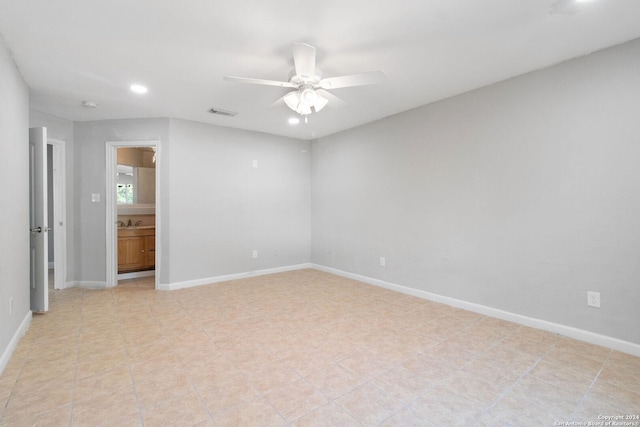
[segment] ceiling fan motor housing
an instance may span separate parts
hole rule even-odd
[[[314,76],[300,76],[296,74],[296,70],[294,68],[289,74],[289,82],[299,87],[302,85],[310,85],[315,88],[319,87],[320,80],[322,80],[322,71],[316,68]]]

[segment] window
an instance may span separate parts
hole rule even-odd
[[[134,193],[133,184],[117,184],[117,204],[133,204],[134,197]]]
[[[117,198],[117,204],[133,204],[137,202],[136,193],[137,189],[135,185],[137,181],[134,176],[135,172],[133,167],[125,165],[117,164],[117,178],[116,182]]]

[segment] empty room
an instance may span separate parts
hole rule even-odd
[[[145,0],[131,2],[0,0],[0,180],[4,185],[0,217],[0,426],[501,426],[640,425],[640,51],[640,3],[635,0],[455,0],[379,2],[241,1],[236,2]]]

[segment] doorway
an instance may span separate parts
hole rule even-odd
[[[106,141],[106,169],[107,173],[106,192],[106,281],[107,287],[118,286],[118,280],[135,277],[155,276],[155,288],[158,289],[161,260],[161,204],[160,189],[161,167],[160,140],[148,141]],[[145,191],[126,185],[126,181],[121,182],[118,189],[118,171],[120,167],[122,173],[128,173],[118,161],[118,150],[141,148],[153,157],[155,187],[151,196]],[[132,182],[142,183],[149,172],[133,167],[138,170],[131,171]],[[118,198],[126,200],[122,204],[118,204]]]
[[[49,281],[53,281],[55,289],[64,289],[66,285],[66,224],[65,207],[66,203],[65,180],[65,146],[63,141],[47,137],[47,127],[29,128],[29,204],[30,226],[30,305],[33,312],[43,313],[48,311]]]

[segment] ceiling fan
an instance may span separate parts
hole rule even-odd
[[[322,78],[322,72],[315,68],[316,60],[316,48],[305,43],[293,43],[293,56],[295,68],[291,71],[289,81],[280,81],[230,76],[225,76],[225,80],[235,82],[282,87],[296,89],[283,96],[284,103],[294,111],[304,116],[319,111],[327,105],[330,97],[337,98],[327,90],[380,83],[386,79],[386,75],[381,71],[376,71],[326,78]]]

